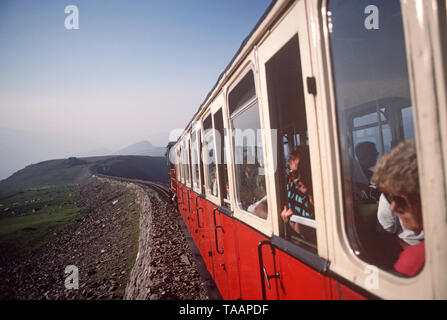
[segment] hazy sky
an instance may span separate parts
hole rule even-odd
[[[80,152],[102,147],[115,150],[142,140],[148,140],[157,145],[166,145],[170,129],[185,127],[245,38],[250,32],[269,4],[271,0],[173,0],[169,1],[117,0],[60,0],[46,1],[0,0],[0,127],[38,133],[54,135],[70,144],[75,152]],[[66,30],[64,24],[66,16],[64,10],[67,5],[76,5],[79,10],[79,30]]]

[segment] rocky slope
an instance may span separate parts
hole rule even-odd
[[[206,299],[207,295],[203,282],[198,274],[190,251],[177,222],[178,215],[173,207],[148,187],[143,188],[130,183],[112,181],[105,179],[94,179],[81,187],[78,205],[84,208],[82,218],[66,226],[41,250],[34,252],[19,252],[11,247],[0,246],[0,299],[176,299]],[[66,266],[75,265],[79,271],[79,289],[66,290],[65,281],[69,275],[64,273]]]

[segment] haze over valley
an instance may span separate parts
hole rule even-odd
[[[127,155],[150,156],[156,157],[165,155],[165,146],[155,146],[147,140],[142,141],[115,149],[105,147],[89,149],[89,143],[72,137],[47,133],[18,130],[14,129],[0,128],[0,181],[10,176],[15,172],[31,164],[43,161],[57,159],[62,159],[72,157],[88,157],[118,155]]]

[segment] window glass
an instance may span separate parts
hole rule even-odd
[[[184,152],[185,173],[185,178],[186,182],[189,186],[191,185],[190,182],[190,147],[189,138],[187,141],[185,138],[184,147],[185,145]]]
[[[216,146],[219,172],[219,176],[221,177],[220,187],[222,194],[223,201],[223,205],[229,208],[231,207],[230,197],[229,193],[228,172],[226,157],[226,151],[225,136],[222,109],[218,109],[220,110],[214,114],[214,123],[215,127],[216,139],[218,145]]]
[[[362,259],[369,263],[400,275],[409,276],[416,274],[402,269],[402,265],[411,266],[418,272],[422,267],[425,259],[423,251],[424,240],[418,182],[417,164],[414,143],[413,109],[410,92],[401,9],[399,0],[376,1],[366,0],[331,0],[329,4],[328,21],[329,26],[338,123],[339,138],[342,162],[346,228],[354,252]],[[419,220],[417,226],[408,223],[409,216]]]
[[[279,209],[283,228],[282,236],[298,245],[316,253],[317,248],[316,231],[310,162],[307,125],[298,37],[296,35],[266,63],[266,73],[270,115],[272,128],[277,130],[277,137],[278,152],[280,156],[276,179],[280,197],[279,201],[281,205]]]
[[[232,113],[256,96],[255,86],[254,81],[253,72],[250,70],[241,80],[235,88],[230,92],[228,100],[230,112],[230,114]]]
[[[181,179],[181,161],[179,149],[177,147],[176,154],[176,172],[177,180],[180,181]]]
[[[205,152],[204,156],[205,164],[207,168],[208,174],[206,178],[206,187],[210,193],[214,196],[218,196],[217,168],[216,164],[217,162],[216,150],[214,140],[214,131],[212,125],[211,115],[205,119],[204,124],[204,139],[205,147],[204,152]]]
[[[183,184],[184,182],[184,162],[183,147],[182,149],[183,143],[181,143],[181,147],[179,149],[179,161],[180,167],[180,180]]]
[[[257,102],[235,115],[232,119],[234,150],[235,157],[234,161],[236,172],[236,181],[237,203],[240,208],[261,218],[266,219],[268,215],[268,211],[265,181],[262,140],[258,105]]]
[[[192,172],[193,188],[197,190],[198,189],[200,188],[199,173],[199,145],[198,138],[200,131],[198,130],[192,134],[191,142],[192,146],[192,160],[191,158],[192,166]]]

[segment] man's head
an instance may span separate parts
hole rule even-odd
[[[380,161],[376,164],[371,183],[384,193],[391,205],[391,210],[397,214],[406,228],[413,230],[423,230],[422,220],[421,203],[419,193],[419,186],[417,160],[415,143],[412,139],[403,142],[382,157]]]
[[[378,152],[376,148],[376,146],[373,142],[365,141],[367,142],[362,142],[357,145],[355,149],[355,152],[360,164],[363,168],[369,168],[375,165],[377,160]]]

